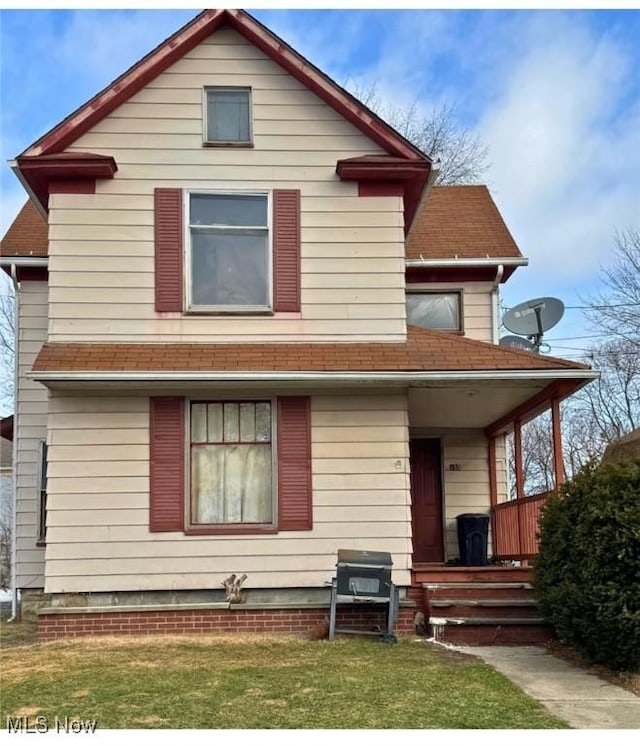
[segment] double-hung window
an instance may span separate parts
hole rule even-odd
[[[417,291],[407,292],[406,298],[407,312],[407,323],[425,328],[446,331],[462,331],[462,304],[460,292],[445,292]]]
[[[273,450],[273,422],[271,401],[191,401],[190,406],[190,477],[191,488],[190,522],[193,527],[212,526],[228,527],[250,524],[266,526],[274,523]]]
[[[228,312],[264,312],[271,310],[271,254],[269,220],[269,195],[265,193],[248,193],[222,194],[191,192],[188,196],[188,261],[190,269],[188,275],[189,309],[195,311]]]

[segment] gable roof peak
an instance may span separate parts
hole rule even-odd
[[[402,158],[430,163],[430,158],[351,94],[334,81],[246,11],[245,10],[204,10],[158,46],[30,146],[19,156],[42,156],[61,152],[111,112],[202,41],[224,25],[229,25],[288,72],[390,154]]]

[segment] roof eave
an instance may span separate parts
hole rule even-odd
[[[84,382],[91,383],[151,381],[167,383],[192,382],[269,382],[286,383],[293,382],[320,383],[386,383],[407,385],[440,381],[462,381],[505,380],[520,381],[543,380],[572,380],[588,382],[598,377],[598,371],[582,369],[546,369],[542,370],[469,370],[427,371],[260,371],[161,371],[155,370],[143,371],[31,371],[27,377],[45,384],[57,382]]]
[[[410,259],[406,260],[405,265],[408,268],[431,267],[435,268],[466,267],[492,267],[501,265],[512,267],[526,266],[530,263],[527,257],[490,257],[488,256],[483,258],[466,258],[462,257],[442,258],[432,258]]]

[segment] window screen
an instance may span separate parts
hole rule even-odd
[[[251,143],[251,96],[249,88],[235,88],[214,87],[206,89],[206,141],[212,143]]]

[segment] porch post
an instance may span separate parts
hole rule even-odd
[[[514,423],[514,452],[515,466],[516,488],[516,498],[519,500],[524,497],[524,480],[522,454],[521,425],[521,421],[517,419]]]
[[[488,447],[489,488],[490,498],[490,521],[492,545],[494,555],[499,555],[499,550],[496,529],[496,523],[495,508],[498,502],[497,479],[496,449],[495,445],[496,437],[492,435],[487,435]]]
[[[490,498],[490,503],[493,508],[498,503],[497,487],[497,473],[495,439],[496,441],[495,435],[488,435],[488,454],[489,476]]]
[[[524,482],[522,453],[521,422],[519,419],[514,422],[514,453],[515,465],[516,487],[516,504],[518,537],[518,546],[519,554],[523,554],[523,530],[520,500],[524,497]],[[529,564],[525,561],[523,561],[523,567]]]
[[[557,490],[565,481],[565,477],[563,457],[560,413],[559,400],[554,398],[551,402],[552,422],[553,445],[555,484]]]

